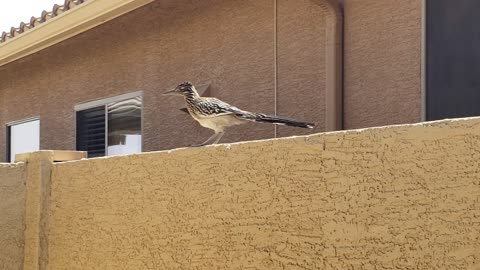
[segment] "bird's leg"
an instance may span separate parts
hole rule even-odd
[[[221,139],[225,133],[226,132],[219,132],[218,135],[215,140],[212,144],[217,144]]]
[[[207,145],[211,143],[216,140],[217,140],[217,138],[222,136],[223,134],[223,132],[219,132],[221,133],[215,133],[209,138],[204,142],[200,144],[196,144],[191,146],[194,147],[198,147]]]

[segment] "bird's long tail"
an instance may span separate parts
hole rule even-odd
[[[307,128],[311,128],[311,129],[315,127],[314,123],[303,122],[283,117],[273,116],[257,113],[256,113],[245,112],[241,114],[237,114],[238,117],[251,121],[258,122],[270,123],[273,124],[290,126],[294,127]]]

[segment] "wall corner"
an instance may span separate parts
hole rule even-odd
[[[60,161],[77,160],[86,157],[86,152],[62,151],[40,151],[24,154],[20,154],[16,156],[16,162],[24,162],[26,165],[25,201],[24,256],[24,270],[42,270],[47,269],[48,259],[48,243],[47,239],[48,233],[48,216],[51,176],[52,167],[54,163]]]

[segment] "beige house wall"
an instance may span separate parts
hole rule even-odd
[[[17,164],[0,164],[0,269],[11,270],[23,270],[24,248],[24,231],[25,223],[24,219],[25,207],[25,192],[26,166],[22,163]]]
[[[170,149],[203,142],[212,132],[201,127],[189,116],[178,110],[186,105],[181,98],[163,96],[160,94],[186,79],[198,84],[210,83],[212,95],[246,110],[274,114],[276,104],[278,114],[301,120],[316,122],[318,126],[314,131],[285,127],[278,127],[277,136],[300,135],[324,131],[325,125],[325,20],[324,9],[312,0],[278,0],[275,8],[274,1],[266,0],[174,0],[163,0],[154,2],[44,50],[4,66],[0,67],[0,91],[5,97],[2,126],[8,122],[39,116],[41,123],[41,149],[75,150],[75,126],[74,105],[136,91],[144,91],[144,151]],[[265,124],[250,124],[245,127],[235,128],[225,135],[224,143],[275,137],[274,126]],[[0,132],[0,154],[3,159],[6,150],[4,132]]]
[[[144,151],[168,149],[199,143],[210,135],[210,131],[203,128],[177,109],[184,106],[180,98],[160,96],[160,93],[184,80],[191,80],[198,84],[211,83],[211,94],[244,109],[272,114],[276,111],[280,115],[316,122],[318,127],[312,133],[325,131],[326,77],[326,13],[319,0],[276,0],[251,0],[239,1],[229,0],[163,0],[154,2],[70,39],[0,68],[0,96],[5,95],[0,117],[0,124],[36,116],[41,118],[41,149],[75,150],[75,120],[73,108],[77,104],[140,90],[144,90]],[[422,0],[388,1],[366,0],[344,0],[344,87],[343,112],[345,129],[417,122],[421,120],[421,46]],[[313,131],[278,126],[277,133],[271,125],[251,124],[246,127],[236,127],[229,131],[223,141],[228,142],[307,134]],[[0,157],[6,156],[5,132],[0,132]]]
[[[348,129],[418,122],[421,121],[421,79],[422,43],[422,0],[403,0],[399,1],[379,0],[344,0],[345,31],[344,42],[344,127]]]
[[[128,156],[96,159],[53,164],[48,215],[48,269],[353,269],[466,269],[475,270],[480,268],[480,171],[477,164],[480,157],[480,118],[312,135],[308,136],[210,147],[185,149]]]

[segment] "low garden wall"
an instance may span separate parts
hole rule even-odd
[[[480,269],[480,117],[419,124],[337,132],[296,137],[94,159],[80,159],[84,153],[76,156],[55,151],[43,151],[16,157],[22,163],[0,166],[0,224],[2,229],[0,256],[0,269],[108,269],[390,269]],[[73,161],[57,163],[59,156]]]
[[[13,270],[18,270],[23,269],[24,251],[24,231],[25,193],[25,189],[26,171],[25,164],[20,163],[18,164],[0,164],[0,252],[0,269]]]
[[[88,160],[56,164],[53,168],[48,241],[50,269],[480,269],[480,119],[471,119],[320,134],[302,137],[271,140]]]

